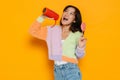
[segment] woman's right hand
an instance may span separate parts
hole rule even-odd
[[[45,19],[55,20],[53,19],[55,18],[50,18],[44,15],[44,14],[40,15]]]

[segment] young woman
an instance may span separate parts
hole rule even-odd
[[[45,27],[41,27],[41,23],[44,21],[45,17],[44,15],[41,16],[37,18],[37,19],[31,26],[29,31],[31,35],[37,38],[45,40],[47,42],[49,57],[50,60],[54,60],[54,72],[55,80],[81,80],[81,73],[79,68],[77,64],[78,63],[78,59],[84,56],[85,52],[84,50],[85,48],[86,42],[86,38],[83,37],[83,34],[81,28],[82,21],[81,14],[79,10],[79,9],[74,6],[70,5],[69,5],[64,8],[62,16],[60,21],[60,25],[56,25],[53,27],[49,26]]]

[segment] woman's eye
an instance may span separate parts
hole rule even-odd
[[[68,12],[66,10],[63,12]]]
[[[73,15],[73,13],[70,13],[70,15]]]

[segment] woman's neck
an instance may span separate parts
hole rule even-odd
[[[62,30],[63,32],[67,32],[71,30],[69,30],[70,28],[70,26],[62,26]]]

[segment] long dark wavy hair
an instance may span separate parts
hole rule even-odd
[[[70,5],[69,5],[65,7],[63,11],[63,12],[66,11],[67,8],[71,7],[75,9],[75,22],[72,23],[70,27],[70,31],[74,32],[73,33],[77,31],[78,31],[82,32],[81,27],[80,27],[82,23],[82,19],[80,11],[77,7]],[[60,21],[60,25],[62,26],[61,19]]]

